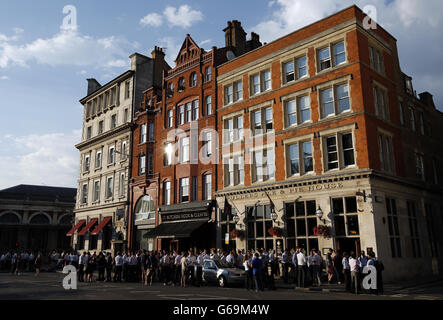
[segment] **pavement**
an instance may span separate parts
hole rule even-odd
[[[213,286],[191,287],[183,288],[163,285],[156,282],[152,287],[143,285],[139,283],[120,283],[108,282],[78,283],[78,290],[65,290],[62,285],[64,274],[57,272],[46,272],[35,278],[34,273],[23,273],[19,276],[15,276],[8,273],[0,273],[0,300],[217,300],[347,300],[443,300],[443,279],[428,279],[407,283],[385,285],[385,294],[381,296],[365,294],[356,295],[345,292],[342,286],[334,285],[323,285],[319,288],[294,289],[293,285],[286,285],[280,280],[276,280],[277,290],[260,292],[248,291],[242,288],[220,288]]]

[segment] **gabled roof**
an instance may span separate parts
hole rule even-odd
[[[44,186],[28,185],[18,185],[13,187],[2,190],[0,190],[0,199],[20,200],[43,201],[49,201],[70,202],[74,204],[77,191],[75,188],[53,187]]]
[[[204,50],[199,47],[189,34],[187,34],[185,39],[183,43],[175,60],[176,65],[180,64],[178,63],[180,56],[184,53],[188,53],[193,50],[197,50],[198,51],[202,50],[202,53],[204,53]]]

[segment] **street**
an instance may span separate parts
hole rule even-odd
[[[65,290],[61,284],[65,275],[58,273],[42,273],[38,278],[31,273],[25,273],[18,276],[14,276],[8,273],[0,273],[0,300],[211,300],[215,301],[220,300],[353,300],[443,300],[443,281],[439,281],[429,284],[406,288],[398,286],[385,286],[385,295],[377,296],[366,294],[355,295],[343,292],[342,289],[328,289],[330,286],[324,286],[322,291],[303,289],[294,290],[287,286],[276,291],[266,291],[257,293],[240,288],[221,288],[210,286],[181,288],[177,287],[165,286],[157,282],[151,287],[147,287],[137,283],[104,283],[98,282],[78,284],[78,290]]]

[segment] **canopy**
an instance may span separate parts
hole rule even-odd
[[[73,236],[76,231],[87,221],[85,220],[81,220],[65,235],[68,236]]]
[[[105,217],[98,226],[92,231],[91,235],[98,235],[103,228],[112,220],[112,217]]]
[[[77,234],[80,236],[84,236],[92,227],[98,220],[99,219],[93,219]]]

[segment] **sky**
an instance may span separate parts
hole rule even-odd
[[[77,184],[80,155],[74,145],[80,142],[83,110],[79,100],[86,95],[87,85],[86,79],[91,77],[103,84],[129,69],[129,56],[136,51],[149,56],[154,46],[164,46],[170,66],[188,32],[201,47],[209,49],[213,46],[224,47],[224,35],[222,31],[228,20],[240,20],[248,34],[253,31],[259,34],[262,42],[269,42],[334,13],[355,3],[363,9],[367,4],[376,7],[376,20],[398,40],[399,57],[403,72],[413,77],[415,89],[419,92],[428,91],[432,94],[439,109],[443,111],[443,32],[443,17],[443,1],[439,0],[259,0],[166,0],[162,1],[142,0],[110,1],[62,0],[0,0],[0,189],[20,184],[31,184],[73,187]],[[67,5],[75,7],[77,24],[76,29],[63,27],[73,11],[62,12]]]

